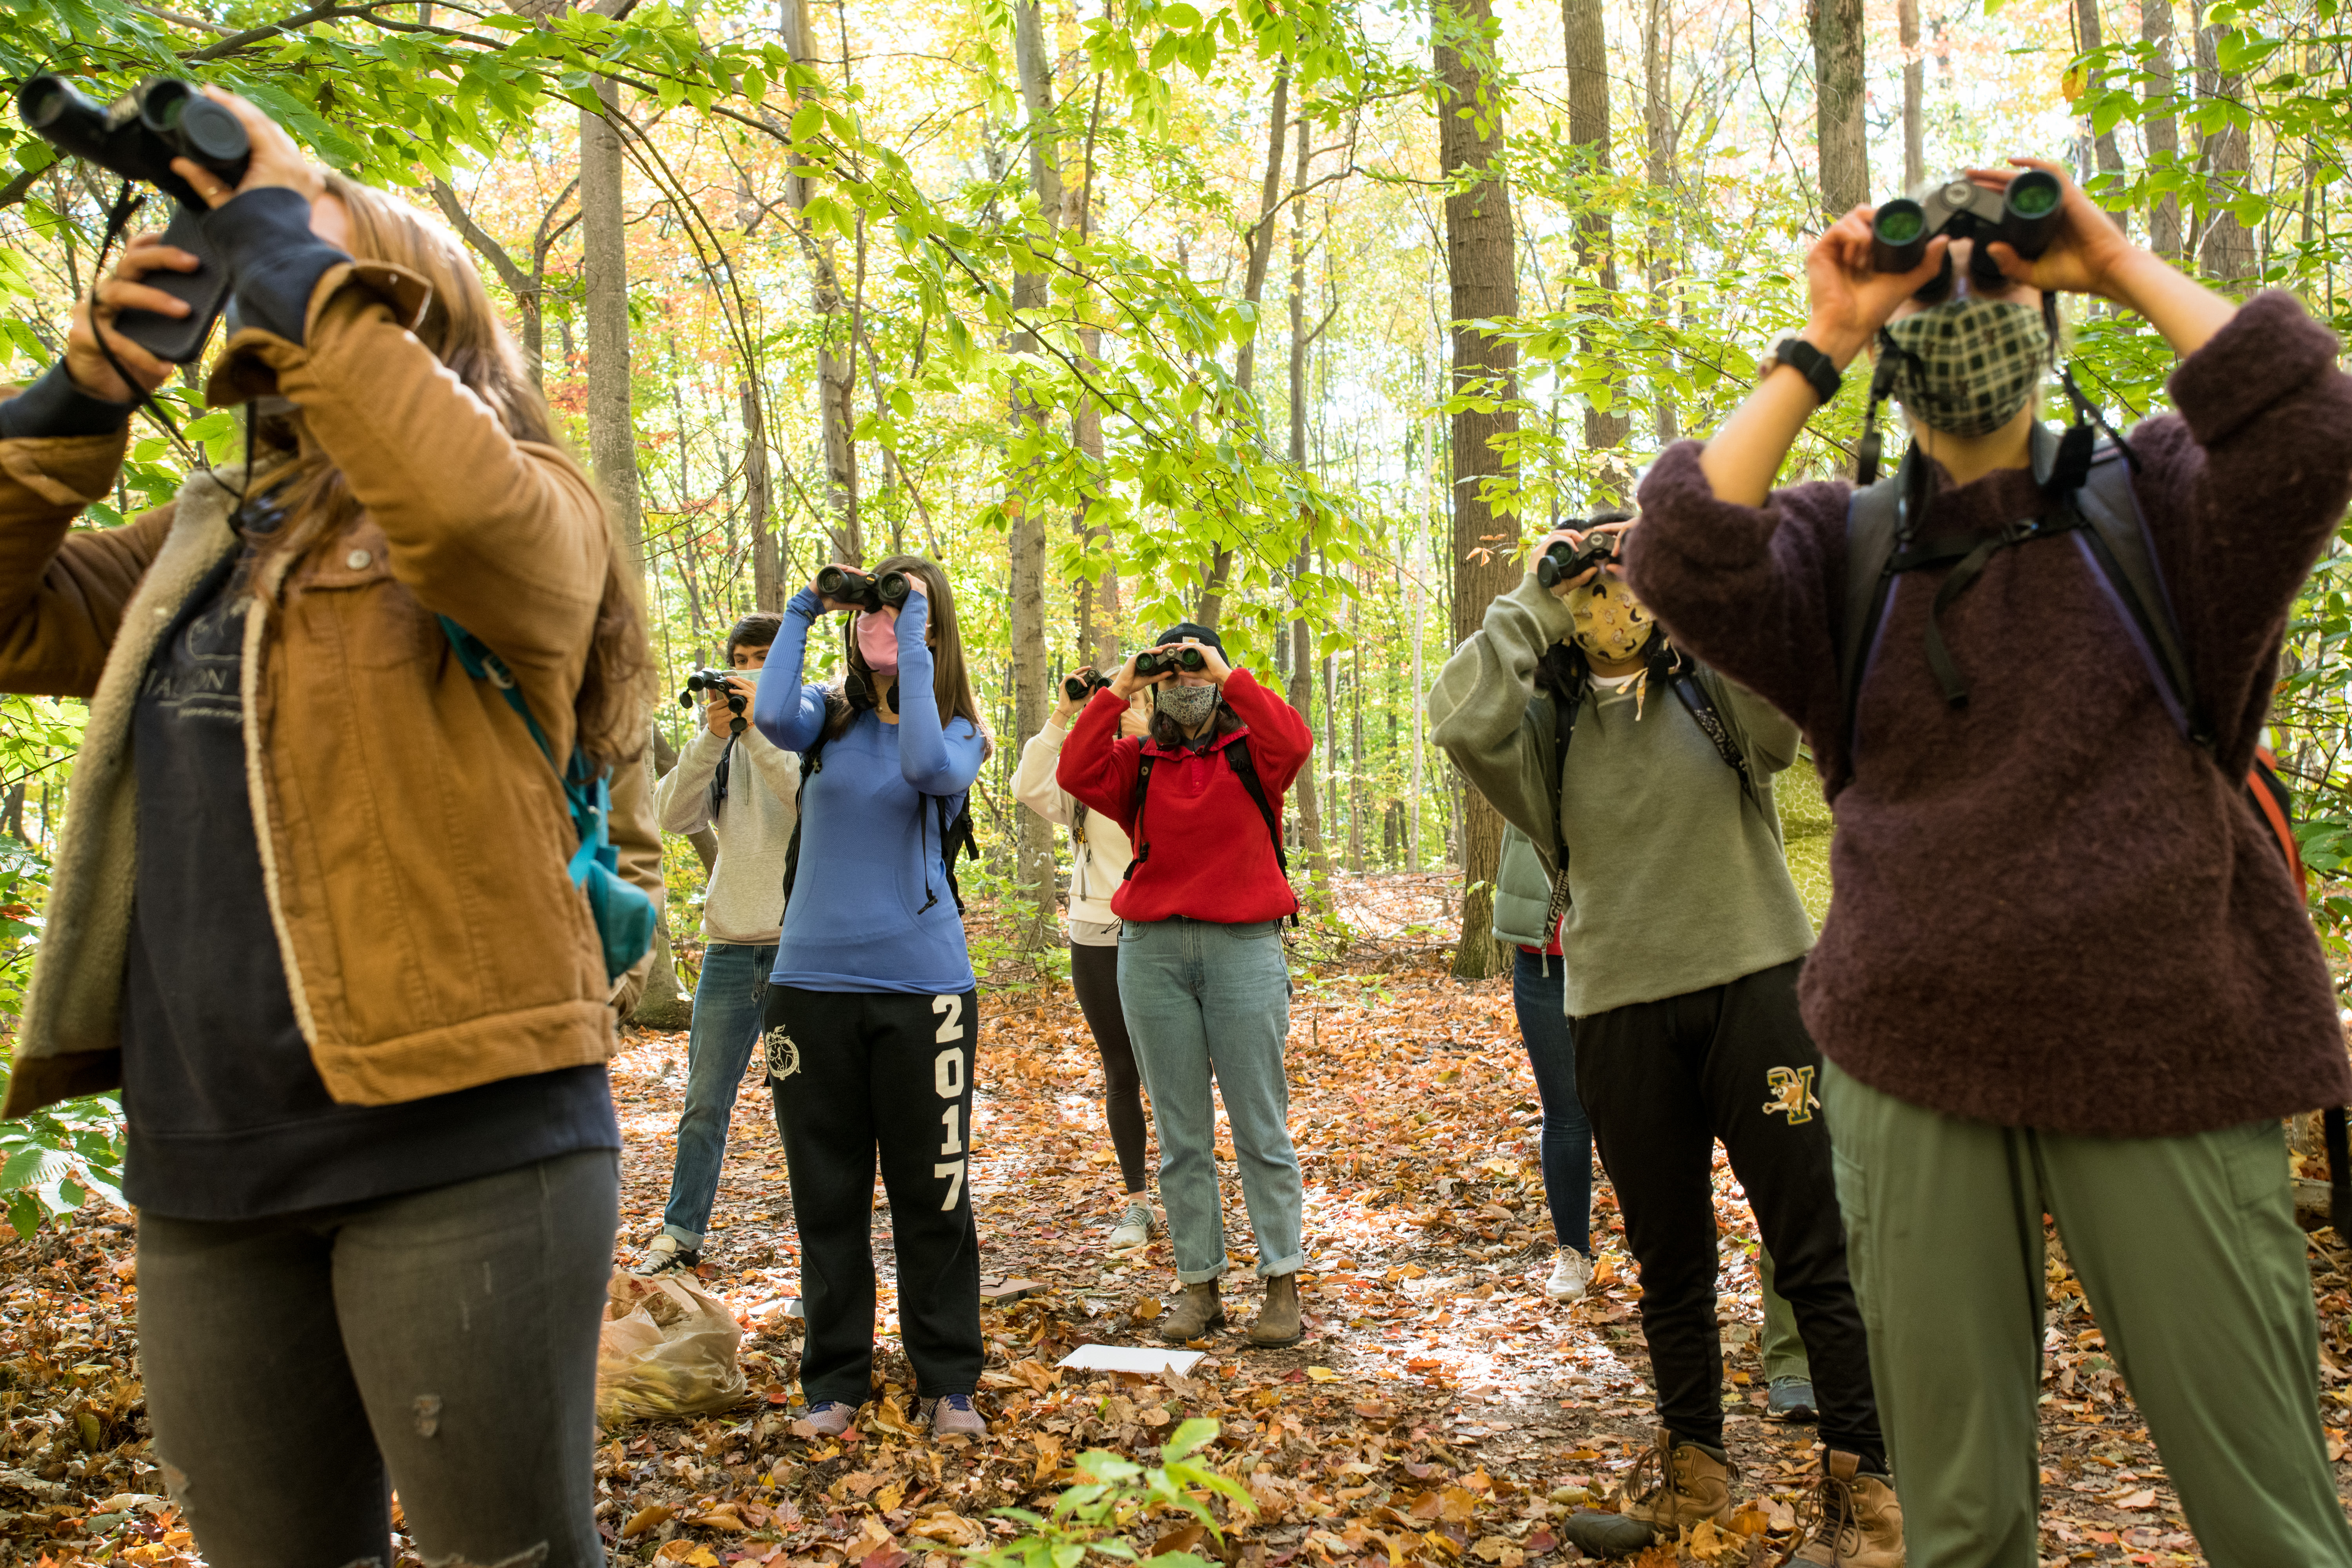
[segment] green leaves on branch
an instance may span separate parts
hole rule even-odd
[[[1064,1491],[1047,1516],[1012,1507],[993,1511],[1024,1528],[1013,1539],[964,1552],[973,1568],[1076,1568],[1091,1553],[1159,1568],[1211,1568],[1207,1560],[1190,1551],[1145,1553],[1129,1540],[1129,1533],[1153,1519],[1173,1515],[1192,1517],[1199,1528],[1184,1531],[1196,1540],[1203,1533],[1221,1541],[1223,1533],[1207,1502],[1216,1496],[1244,1510],[1255,1509],[1246,1490],[1195,1457],[1221,1430],[1215,1421],[1194,1417],[1182,1422],[1162,1448],[1160,1465],[1146,1468],[1105,1451],[1088,1451],[1075,1462],[1082,1481]]]

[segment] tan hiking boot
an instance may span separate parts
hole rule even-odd
[[[1678,1442],[1663,1427],[1656,1434],[1655,1443],[1627,1478],[1620,1511],[1578,1510],[1566,1523],[1568,1540],[1588,1554],[1605,1556],[1627,1555],[1645,1549],[1656,1540],[1675,1541],[1684,1530],[1704,1519],[1727,1525],[1733,1514],[1730,1493],[1731,1466],[1723,1451],[1687,1442]]]
[[[1858,1474],[1859,1458],[1852,1453],[1832,1451],[1825,1457],[1824,1472],[1816,1493],[1809,1529],[1800,1529],[1801,1544],[1789,1561],[1819,1568],[1903,1568],[1906,1558],[1899,1499],[1885,1478]]]
[[[1267,1278],[1264,1305],[1247,1334],[1249,1342],[1265,1349],[1295,1344],[1301,1337],[1301,1311],[1296,1274]]]
[[[1178,1343],[1202,1338],[1210,1330],[1225,1322],[1217,1279],[1181,1286],[1181,1293],[1170,1310],[1159,1319],[1156,1329],[1162,1339]]]

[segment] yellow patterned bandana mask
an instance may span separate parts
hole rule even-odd
[[[1603,574],[1570,591],[1566,601],[1574,623],[1570,639],[1592,659],[1612,664],[1635,660],[1655,633],[1656,622],[1622,581]]]

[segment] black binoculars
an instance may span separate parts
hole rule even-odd
[[[1205,658],[1198,647],[1171,646],[1145,651],[1136,656],[1134,662],[1136,675],[1140,679],[1150,679],[1176,671],[1197,672],[1205,668]]]
[[[1928,241],[1938,234],[1974,240],[1970,275],[1984,284],[1998,281],[2003,275],[1988,251],[1990,240],[2005,240],[2025,260],[2041,257],[2058,235],[2063,220],[2063,185],[2053,174],[2035,169],[2015,174],[2004,191],[1990,190],[1964,178],[1950,182],[1930,195],[1924,203],[1901,198],[1880,205],[1874,215],[1871,264],[1876,272],[1906,273],[1921,265]]]
[[[1535,574],[1540,585],[1549,590],[1562,582],[1574,580],[1589,570],[1604,566],[1617,560],[1621,534],[1612,531],[1597,531],[1588,534],[1580,546],[1571,547],[1565,540],[1552,543],[1535,564]]]
[[[1095,691],[1108,687],[1110,683],[1108,678],[1091,669],[1066,677],[1062,688],[1071,701],[1085,701]]]
[[[730,679],[737,675],[750,673],[707,667],[690,673],[678,698],[680,707],[690,709],[695,705],[698,693],[713,700],[724,697],[732,712],[742,713],[746,706],[744,697],[733,689]]]
[[[895,570],[874,576],[852,568],[827,566],[818,573],[815,583],[819,594],[839,604],[853,605],[868,612],[901,606],[910,592],[907,574]]]
[[[171,165],[174,158],[187,158],[233,187],[241,183],[251,162],[251,142],[244,125],[228,109],[203,96],[194,85],[173,78],[151,78],[111,104],[103,106],[58,76],[44,73],[27,79],[18,94],[18,110],[25,125],[62,152],[163,191],[181,204],[163,240],[198,256],[201,265],[194,272],[157,271],[142,280],[189,303],[191,313],[179,319],[136,309],[117,314],[114,329],[166,362],[184,363],[196,358],[227,297],[228,280],[197,220],[206,204]]]

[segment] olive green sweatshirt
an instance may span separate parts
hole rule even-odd
[[[1551,700],[1537,700],[1532,673],[1542,653],[1571,630],[1568,607],[1529,577],[1489,605],[1483,626],[1449,658],[1428,698],[1435,741],[1511,824],[1528,836],[1550,872],[1555,846],[1566,841],[1570,898],[1561,935],[1568,972],[1564,1010],[1574,1018],[1708,988],[1800,957],[1812,945],[1812,927],[1787,870],[1769,782],[1797,753],[1797,727],[1759,699],[1704,668],[1698,677],[1757,780],[1758,799],[1743,795],[1738,775],[1664,681],[1588,691],[1567,751],[1564,776],[1555,776]]]

